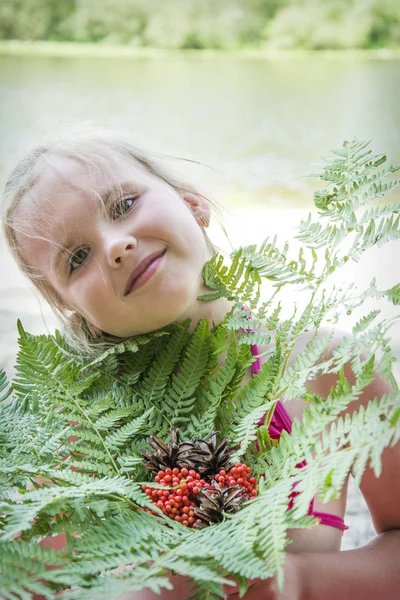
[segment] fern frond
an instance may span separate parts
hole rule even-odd
[[[386,294],[390,300],[391,300],[394,305],[399,305],[400,303],[400,284],[397,284],[385,292],[387,293]]]
[[[152,363],[142,379],[139,386],[139,392],[146,408],[147,409],[153,406],[161,408],[161,401],[168,384],[170,375],[171,375],[176,364],[180,357],[187,338],[186,334],[188,323],[178,328],[168,337],[165,344],[159,344]],[[161,413],[153,413],[153,415],[160,417]],[[171,424],[167,423],[167,428]]]
[[[134,353],[138,352],[142,345],[145,345],[157,338],[167,336],[170,332],[174,330],[174,326],[148,334],[139,335],[128,339],[118,344],[112,345],[104,352],[94,360],[90,362],[86,365],[86,368],[90,368],[103,362],[108,357],[128,352],[130,353]]]
[[[48,406],[62,406],[69,409],[76,409],[75,397],[90,387],[99,376],[96,371],[85,376],[81,375],[81,365],[74,361],[74,357],[66,360],[64,352],[59,348],[52,336],[33,336],[25,332],[19,322],[18,327],[20,335],[19,341],[20,349],[17,358],[17,375],[13,383],[13,388],[16,392],[18,397],[23,398],[28,396],[33,406],[40,404],[44,409],[45,401]]]
[[[2,542],[0,545],[0,588],[2,598],[9,600],[31,598],[33,594],[42,594],[47,600],[52,600],[54,596],[52,591],[46,584],[49,580],[48,576],[47,565],[61,566],[64,562],[63,557],[58,553],[48,548],[42,548],[36,543],[31,544],[22,542]]]
[[[259,372],[250,380],[245,388],[241,388],[236,397],[235,408],[236,415],[235,422],[238,423],[248,415],[255,409],[265,404],[265,398],[273,394],[275,387],[276,379],[279,369],[281,357],[279,346],[274,354],[268,361],[263,364]],[[243,442],[242,438],[236,438],[236,443]],[[232,432],[235,434],[235,427]]]
[[[102,415],[94,424],[95,428],[100,431],[106,431],[110,429],[122,420],[127,418],[135,412],[135,408],[131,406],[121,408],[117,408],[113,410],[107,411],[107,413]]]
[[[201,379],[208,364],[211,350],[211,334],[208,328],[208,322],[203,318],[198,324],[181,358],[178,372],[172,374],[170,382],[165,391],[164,401],[168,407],[171,415],[171,422],[172,426],[180,426],[189,421],[194,406],[195,398],[195,391],[199,385]]]
[[[5,401],[10,395],[12,391],[11,387],[7,379],[7,378],[6,374],[4,370],[0,369],[0,403]]]
[[[114,431],[110,435],[106,436],[104,441],[106,446],[112,450],[116,450],[126,445],[127,442],[136,434],[140,431],[143,425],[151,414],[154,408],[150,408],[148,411],[141,416],[133,420]]]

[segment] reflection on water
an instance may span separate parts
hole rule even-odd
[[[398,101],[400,90],[400,61],[355,58],[326,58],[315,56],[290,60],[237,59],[228,55],[207,60],[200,57],[120,58],[103,59],[0,57],[1,90],[0,103],[0,169],[3,177],[25,150],[69,125],[90,119],[127,134],[139,144],[156,151],[200,160],[217,169],[217,174],[211,169],[191,169],[191,175],[200,182],[213,187],[220,196],[229,196],[234,203],[244,198],[273,207],[286,207],[309,203],[314,183],[302,177],[320,157],[352,135],[373,140],[374,150],[387,152],[392,162],[400,161],[400,107]]]

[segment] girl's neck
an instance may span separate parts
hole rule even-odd
[[[185,318],[190,318],[191,320],[189,332],[193,332],[199,321],[203,318],[207,319],[210,327],[211,327],[220,323],[231,309],[233,307],[234,303],[225,298],[221,298],[211,301],[205,301],[197,300],[189,314],[185,315]]]

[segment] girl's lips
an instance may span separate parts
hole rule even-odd
[[[152,254],[148,257],[143,260],[134,271],[129,280],[124,294],[125,296],[131,293],[146,283],[153,275],[157,270],[162,261],[165,254],[166,250],[161,251],[163,252],[156,252]]]

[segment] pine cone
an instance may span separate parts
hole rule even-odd
[[[200,439],[193,442],[187,441],[180,442],[179,430],[176,428],[171,428],[169,444],[165,444],[160,438],[153,434],[149,436],[149,443],[156,452],[146,451],[141,453],[147,460],[145,466],[147,469],[157,471],[161,469],[178,467],[179,468],[185,467],[195,470],[204,476],[210,475],[213,476],[222,469],[226,469],[230,467],[231,463],[231,456],[239,447],[238,445],[231,448],[228,447],[230,440],[225,439],[217,446],[217,432],[214,432],[208,441]]]
[[[142,454],[148,461],[144,466],[150,470],[158,471],[165,468],[184,467],[197,470],[197,465],[202,464],[204,452],[197,448],[196,443],[187,441],[181,442],[178,428],[171,428],[170,439],[168,445],[155,435],[151,434],[148,440],[150,445],[154,448],[155,452],[147,451],[143,451]]]
[[[209,441],[201,440],[196,440],[195,444],[199,457],[196,469],[203,475],[214,475],[222,469],[228,469],[231,465],[231,455],[239,449],[239,445],[232,447],[227,447],[231,440],[225,439],[217,446],[217,432],[214,432]]]
[[[223,513],[234,513],[238,511],[242,503],[249,499],[243,487],[235,486],[228,488],[221,488],[217,482],[213,480],[211,488],[202,488],[197,495],[196,500],[201,503],[198,507],[194,508],[195,517],[203,522],[195,527],[203,527],[223,521]]]

